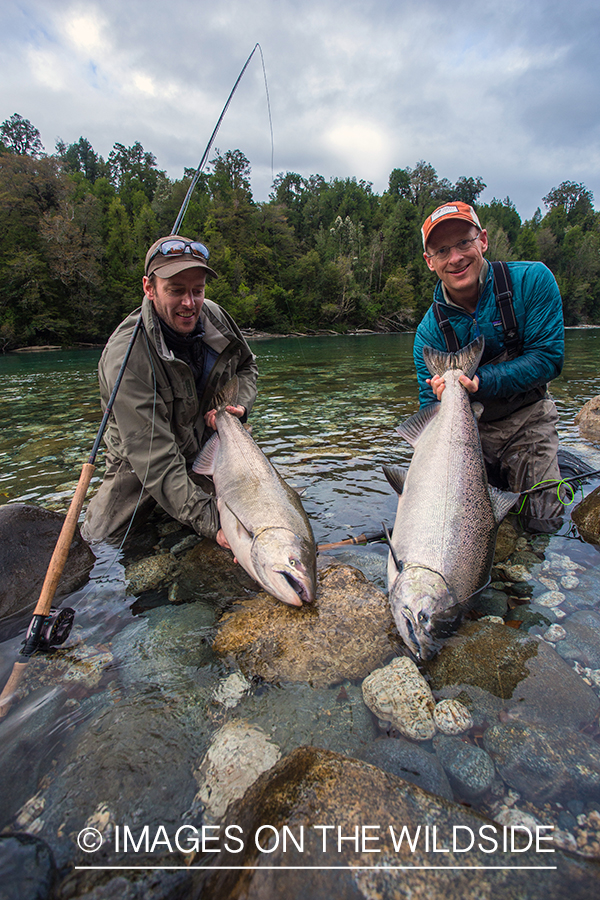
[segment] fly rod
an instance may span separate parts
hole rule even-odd
[[[12,704],[12,699],[24,674],[30,657],[38,650],[44,650],[63,643],[71,632],[75,611],[67,608],[52,609],[52,602],[65,565],[74,535],[78,520],[95,467],[95,459],[123,377],[134,343],[143,326],[141,311],[135,325],[89,457],[83,466],[76,489],[68,510],[50,561],[42,587],[20,654],[25,659],[16,661],[6,684],[0,696],[0,720],[7,714]],[[223,119],[242,77],[257,49],[262,51],[258,42],[245,63],[232,89],[210,138],[175,221],[172,231],[175,235],[183,220],[194,188],[204,167]]]

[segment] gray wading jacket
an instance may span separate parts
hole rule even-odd
[[[239,379],[238,405],[244,406],[249,414],[256,397],[257,368],[255,358],[237,326],[224,309],[206,299],[201,310],[200,319],[205,330],[203,341],[219,354],[209,376],[202,397],[198,397],[192,371],[186,363],[176,358],[165,344],[158,320],[149,299],[145,296],[141,308],[144,328],[137,337],[120,385],[104,437],[109,457],[114,461],[126,460],[147,491],[168,514],[202,534],[214,537],[216,520],[214,502],[190,477],[188,472],[202,444],[213,432],[206,428],[203,416],[213,405],[214,396],[235,373]],[[127,317],[110,337],[99,362],[99,379],[102,409],[106,407],[140,311],[139,307]]]

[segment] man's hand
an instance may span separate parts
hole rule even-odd
[[[445,387],[445,383],[443,377],[435,374],[431,379],[427,379],[427,382],[431,387],[438,401],[440,400]],[[476,393],[479,387],[479,379],[476,374],[472,380],[463,374],[464,375],[459,376],[459,381],[469,393]]]
[[[232,550],[231,546],[227,540],[222,529],[219,529],[216,536],[216,541],[218,545],[228,550]],[[237,558],[234,555],[234,563],[238,562]]]
[[[227,540],[224,534],[223,530],[220,528],[217,533],[216,537],[216,541],[218,545],[226,549],[232,550],[231,549],[230,545]]]
[[[216,422],[215,420],[217,409],[212,409],[204,414],[205,423],[208,427],[216,431]],[[239,418],[243,417],[246,411],[246,408],[242,406],[227,406],[225,411]]]

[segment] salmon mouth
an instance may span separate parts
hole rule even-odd
[[[288,584],[296,593],[302,603],[310,603],[312,599],[306,586],[303,582],[296,578],[288,572],[284,570],[276,570],[281,574]]]

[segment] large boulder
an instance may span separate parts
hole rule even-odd
[[[600,487],[598,487],[589,494],[572,510],[571,517],[577,526],[579,532],[584,539],[589,543],[600,544]]]
[[[393,655],[399,641],[392,636],[393,622],[386,595],[370,583],[361,572],[351,567],[331,565],[319,573],[317,598],[313,604],[298,608],[285,605],[264,593],[243,602],[221,620],[212,648],[219,654],[236,659],[246,677],[259,676],[266,681],[304,681],[316,687],[334,684],[347,679],[363,678]]]
[[[600,442],[600,394],[586,402],[575,418],[574,422],[579,426],[580,433],[583,438],[591,442]]]
[[[2,576],[0,583],[0,638],[4,639],[18,633],[35,607],[46,575],[47,569],[65,518],[62,514],[29,504],[12,503],[0,506],[0,569]],[[55,596],[59,599],[76,590],[84,584],[95,561],[95,556],[77,528]]]
[[[526,897],[530,900],[590,899],[600,892],[600,867],[589,861],[575,858],[557,848],[554,852],[537,852],[535,831],[531,847],[527,850],[528,835],[522,831],[514,833],[516,853],[512,851],[510,828],[508,832],[508,852],[503,851],[503,828],[459,804],[452,803],[377,767],[327,751],[302,746],[261,776],[239,801],[231,805],[220,829],[219,853],[212,855],[200,894],[204,899],[253,900],[370,900],[443,897],[447,900],[478,900],[482,897]],[[541,841],[538,849],[553,850],[552,841]],[[538,836],[548,838],[552,831],[545,829]],[[227,828],[236,840],[226,841]],[[495,834],[496,849],[488,839]]]

